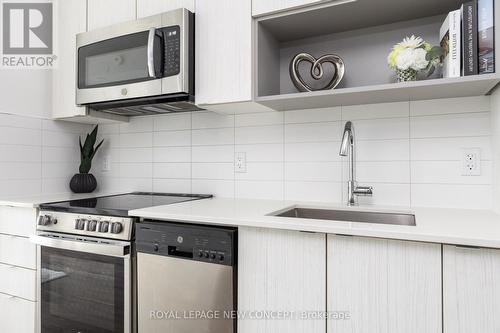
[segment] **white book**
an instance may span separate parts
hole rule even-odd
[[[449,13],[440,29],[440,35],[441,45],[445,50],[445,54],[442,60],[443,64],[443,77],[447,77],[449,78],[461,76],[461,24],[461,9]]]

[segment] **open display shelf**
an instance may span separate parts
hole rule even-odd
[[[454,78],[440,78],[439,70],[429,78],[413,82],[396,83],[395,73],[387,64],[387,57],[393,45],[397,43],[407,36],[416,35],[434,45],[439,45],[439,29],[448,12],[459,8],[465,0],[358,0],[354,1],[340,0],[257,18],[255,27],[256,93],[255,102],[278,111],[319,108],[333,106],[472,96],[488,94],[500,81],[499,75],[495,73]],[[339,55],[345,62],[346,73],[340,85],[334,90],[324,90],[309,92],[299,92],[290,80],[289,71],[289,64],[294,55],[301,52],[306,52],[316,57],[331,53]],[[328,64],[324,65],[325,74],[324,79],[317,81],[310,79],[310,64],[303,62],[299,68],[304,80],[313,86],[323,86],[331,77],[334,68]],[[499,40],[499,33],[495,33],[496,45],[500,45]],[[497,15],[500,5],[495,0],[495,10]],[[496,64],[500,63],[499,52],[496,52]]]

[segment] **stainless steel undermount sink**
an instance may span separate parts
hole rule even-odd
[[[359,211],[327,209],[297,207],[293,207],[288,209],[270,214],[273,216],[297,218],[309,219],[328,220],[352,222],[369,223],[394,225],[411,226],[416,226],[415,215],[402,213],[387,213],[379,212]]]

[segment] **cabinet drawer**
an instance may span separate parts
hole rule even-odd
[[[10,235],[0,234],[0,263],[4,264],[11,265],[19,266],[32,269],[36,269],[36,246],[34,243],[30,242],[28,238],[15,236]]]
[[[35,333],[36,303],[8,295],[2,294],[0,292],[0,332],[25,333]]]
[[[36,299],[36,271],[34,270],[8,265],[0,264],[0,293],[8,294],[14,296],[20,297],[28,300],[35,301]]]
[[[28,237],[31,235],[35,234],[36,226],[36,209],[30,208],[10,207],[4,206],[0,206],[0,233]]]

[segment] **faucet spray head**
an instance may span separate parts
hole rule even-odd
[[[339,155],[342,156],[348,156],[348,150],[350,143],[351,145],[352,137],[352,125],[351,121],[347,121],[345,125]]]

